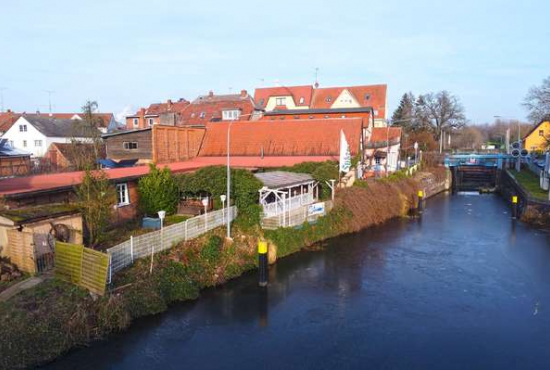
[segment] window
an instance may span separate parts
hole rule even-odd
[[[191,115],[191,118],[195,118],[196,116],[197,115],[193,112]]]
[[[22,147],[27,147],[27,140],[23,140],[22,145],[24,146]]]
[[[134,150],[138,149],[138,143],[136,142],[123,142],[123,148],[126,150]]]
[[[27,132],[27,125],[19,125],[19,131],[22,132]]]
[[[153,126],[154,122],[154,119],[152,118],[148,118],[148,125],[149,127]]]
[[[346,118],[346,115],[342,115],[341,118]]]
[[[133,125],[134,127],[138,127],[139,125],[139,120],[136,118],[134,118],[133,121]]]
[[[262,99],[260,99],[259,103],[262,107],[263,106],[265,101],[262,97]]]
[[[225,120],[235,120],[239,118],[240,112],[239,110],[226,110],[222,111],[222,119]]]
[[[122,206],[130,204],[128,189],[127,183],[121,183],[116,185],[117,200],[117,204],[118,206]]]
[[[370,100],[370,94],[365,94],[365,99],[366,101]]]
[[[540,136],[546,136],[544,134],[544,130],[540,130],[538,131],[539,135]]]
[[[324,115],[324,118],[327,119],[329,118],[329,115]]]
[[[279,106],[285,106],[286,104],[286,98],[284,97],[280,97],[276,98],[276,105]]]
[[[304,97],[300,97],[299,102],[299,104],[304,104],[305,100]]]
[[[329,95],[326,99],[326,102],[329,103],[333,100],[332,99]]]
[[[380,165],[381,163],[381,158],[379,157],[375,157],[375,164]]]
[[[204,119],[206,115],[205,112],[201,112],[200,114],[200,118],[203,119]]]
[[[35,140],[34,142],[34,146],[37,147],[42,147],[42,140]]]

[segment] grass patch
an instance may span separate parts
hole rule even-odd
[[[518,172],[515,170],[510,170],[510,172],[514,177],[520,184],[533,198],[543,200],[548,200],[548,192],[540,188],[540,180],[538,176],[529,170],[525,170]]]

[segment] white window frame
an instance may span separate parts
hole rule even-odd
[[[133,118],[133,125],[134,127],[138,127],[139,126],[139,122],[138,118]]]
[[[147,121],[148,127],[152,127],[154,124],[154,119],[152,118],[148,118]]]
[[[140,147],[139,146],[138,142],[130,142],[126,141],[124,142],[123,143],[123,149],[126,150],[136,150]],[[135,147],[131,147],[134,146],[133,143],[134,145],[135,143]]]
[[[119,207],[123,206],[128,205],[130,204],[130,200],[129,196],[128,185],[127,183],[118,183],[117,185],[116,183],[117,202],[117,206]]]
[[[285,106],[286,104],[286,97],[277,97],[276,100],[276,106]]]
[[[21,125],[19,125],[19,131],[22,132],[27,132],[27,125],[25,124]]]
[[[37,147],[42,147],[42,140],[34,140],[34,146]]]
[[[23,140],[22,143],[22,145],[25,149],[27,146],[27,140]]]
[[[299,104],[304,104],[305,100],[305,98],[304,97],[300,97],[299,102]]]
[[[238,119],[240,115],[240,111],[238,109],[234,109],[232,110],[223,110],[222,113],[222,120],[236,120]]]
[[[206,113],[205,112],[201,112],[199,117],[202,119],[204,119],[206,117]]]

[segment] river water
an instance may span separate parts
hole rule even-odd
[[[204,291],[198,300],[177,305],[164,314],[139,320],[127,331],[84,349],[75,351],[47,367],[53,369],[347,369],[546,369],[550,367],[550,235],[521,223],[511,221],[508,206],[496,195],[442,194],[427,201],[427,207],[421,219],[397,219],[382,226],[330,241],[322,251],[302,252],[281,260],[270,268],[270,284],[267,290],[258,289],[256,272],[252,272],[221,287]]]

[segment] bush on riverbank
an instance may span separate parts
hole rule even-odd
[[[29,367],[51,360],[72,348],[83,345],[117,331],[126,329],[133,319],[165,311],[170,303],[197,298],[201,289],[223,283],[257,266],[257,243],[264,235],[259,226],[251,226],[246,229],[236,227],[233,231],[234,242],[230,243],[223,241],[224,229],[219,229],[155,255],[153,274],[149,275],[150,259],[139,259],[129,268],[114,276],[113,291],[103,298],[92,297],[85,290],[54,279],[22,293],[11,300],[0,304],[0,320],[2,327],[0,338],[0,368],[4,369]],[[323,240],[385,222],[388,219],[405,215],[416,202],[416,191],[420,184],[411,179],[405,179],[393,182],[375,181],[365,188],[354,187],[338,190],[333,210],[314,225],[305,224],[300,229],[281,229],[265,232],[265,237],[275,244],[278,257],[284,257]]]

